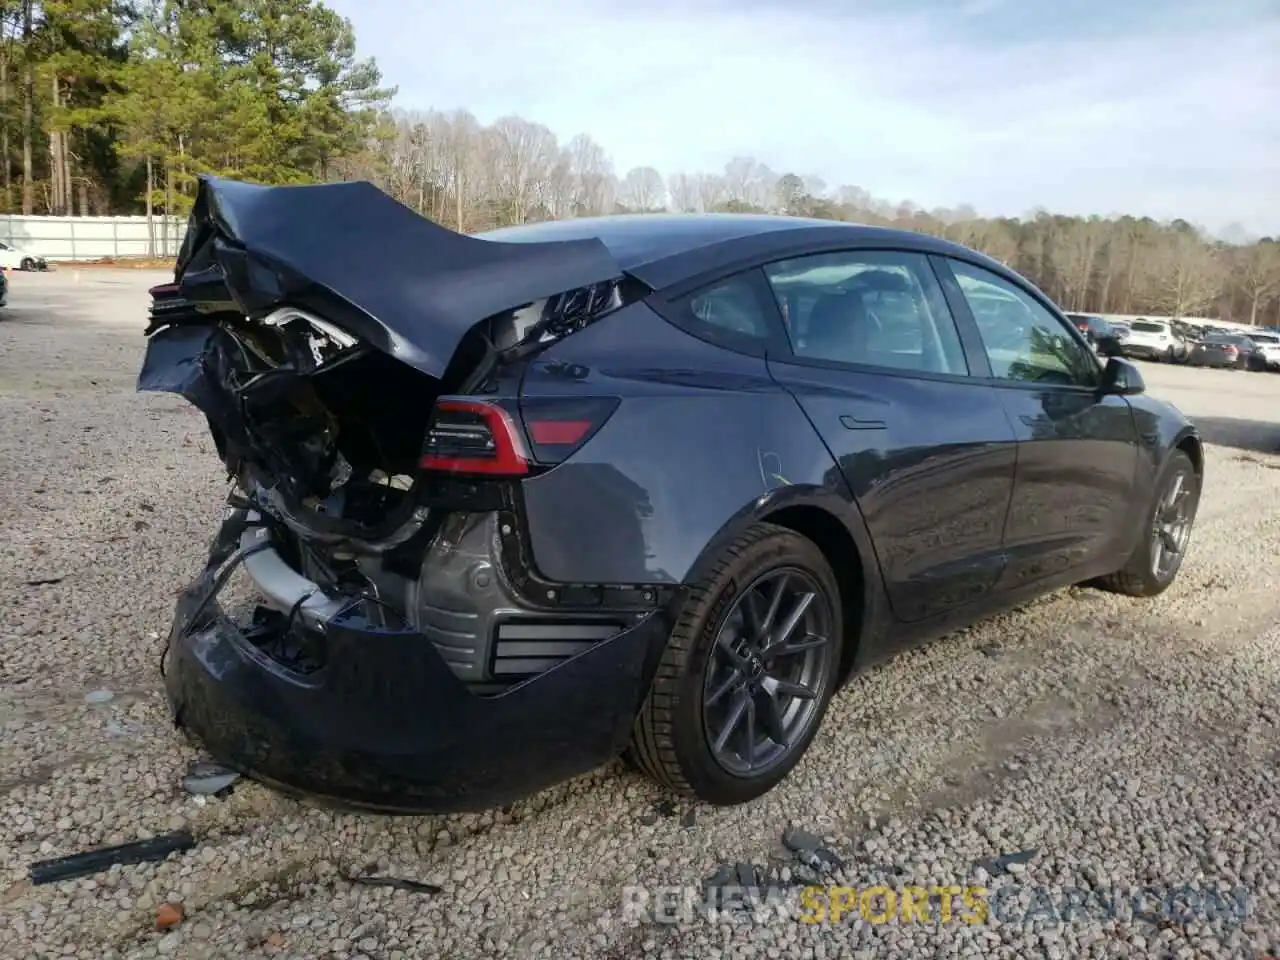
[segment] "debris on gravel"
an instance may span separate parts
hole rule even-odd
[[[190,794],[200,796],[218,796],[229,790],[240,778],[240,773],[215,761],[203,760],[194,760],[189,764],[181,785]]]
[[[1196,416],[1208,438],[1205,492],[1186,564],[1171,590],[1152,602],[1072,588],[870,668],[836,697],[807,756],[776,790],[744,808],[685,807],[618,763],[505,808],[462,816],[388,817],[345,813],[288,798],[246,778],[212,796],[183,787],[191,763],[205,758],[172,727],[157,667],[176,592],[200,567],[227,489],[202,417],[174,398],[134,394],[151,275],[100,268],[71,283],[68,271],[15,278],[0,338],[0,790],[0,957],[161,958],[623,958],[1210,957],[1258,959],[1280,954],[1280,418],[1280,376],[1144,365],[1148,388]],[[28,877],[34,862],[183,831],[199,842],[158,862],[115,864],[93,874],[36,886]],[[156,929],[166,905],[183,913],[177,925]]]

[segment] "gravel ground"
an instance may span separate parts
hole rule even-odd
[[[1280,563],[1280,376],[1144,366],[1152,392],[1180,403],[1214,441],[1193,549],[1175,587],[1154,603],[1071,589],[872,669],[838,696],[808,757],[783,786],[753,804],[730,810],[670,806],[644,779],[615,765],[493,814],[408,818],[340,814],[304,805],[242,780],[229,796],[200,802],[178,786],[194,750],[170,727],[156,664],[175,590],[198,570],[225,490],[200,416],[175,399],[134,394],[147,287],[159,274],[64,269],[48,275],[12,275],[9,308],[0,311],[0,692],[0,955],[18,957],[486,957],[1209,956],[1258,957],[1280,952]],[[869,923],[855,908],[840,925],[734,912],[652,924],[628,908],[636,886],[697,888],[725,862],[779,870],[788,857],[779,839],[789,825],[809,831],[844,862],[825,882],[854,888],[983,885],[992,908],[985,924],[941,919],[937,901],[927,922]],[[32,888],[25,874],[31,861],[189,827],[198,847],[159,864],[115,868],[96,877]],[[439,885],[437,894],[351,884],[361,870]],[[157,907],[180,902],[186,917],[169,932],[156,931]],[[1134,910],[1130,890],[1150,888]],[[1020,851],[1020,863],[988,859]],[[1073,914],[1071,896],[1092,905]]]

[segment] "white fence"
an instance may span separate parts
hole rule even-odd
[[[74,217],[0,215],[0,242],[51,261],[77,261],[123,257],[176,256],[186,228],[186,217],[153,217],[149,225],[146,216]]]

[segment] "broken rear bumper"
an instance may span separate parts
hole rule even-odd
[[[165,686],[176,723],[193,735],[220,761],[274,786],[347,805],[389,812],[438,812],[485,809],[504,804],[605,763],[622,751],[668,630],[663,614],[649,614],[630,629],[495,697],[476,696],[460,681],[425,637],[411,630],[385,630],[356,613],[334,615],[320,630],[324,665],[307,673],[295,672],[269,656],[218,607],[217,596],[229,567],[243,560],[240,538],[246,524],[242,515],[228,520],[214,545],[206,571],[180,596],[165,658]]]

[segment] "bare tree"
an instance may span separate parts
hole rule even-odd
[[[1157,285],[1153,302],[1164,314],[1174,317],[1196,316],[1211,303],[1220,291],[1223,277],[1221,261],[1216,251],[1206,245],[1193,229],[1175,231],[1162,237],[1154,253],[1155,274]]]
[[[620,186],[620,202],[634,212],[641,212],[664,209],[666,200],[666,189],[661,174],[653,167],[637,167],[628,171]]]
[[[803,180],[797,175],[793,173],[787,173],[780,177],[775,185],[776,203],[777,207],[781,212],[793,215],[798,215],[801,209],[803,200],[807,194]]]
[[[669,176],[667,185],[671,206],[676,212],[687,213],[699,212],[700,204],[699,187],[697,177],[681,172]]]
[[[575,179],[573,169],[573,157],[568,148],[560,151],[548,177],[546,187],[547,209],[551,218],[559,219],[573,216],[575,209],[574,205],[575,193]]]
[[[1259,319],[1260,309],[1272,298],[1280,293],[1280,243],[1266,238],[1245,249],[1239,260],[1238,274],[1240,285],[1245,296],[1249,314],[1249,323],[1257,325]]]
[[[1055,276],[1059,282],[1061,302],[1070,309],[1087,310],[1098,253],[1105,239],[1105,225],[1097,216],[1086,220],[1074,220],[1054,230],[1054,241],[1048,252]]]
[[[804,194],[813,198],[825,198],[827,194],[828,188],[826,181],[817,175],[810,174],[802,176]]]
[[[555,135],[546,127],[515,116],[499,118],[487,131],[491,154],[488,158],[493,183],[495,206],[494,213],[499,223],[524,223],[544,204],[547,181],[557,161],[559,153]]]
[[[582,216],[600,215],[612,209],[616,193],[616,187],[612,164],[602,147],[585,134],[580,134],[569,143],[568,150],[570,161],[570,174],[573,185],[573,208],[576,214]]]
[[[837,201],[840,205],[849,209],[854,212],[869,212],[872,207],[872,198],[870,192],[861,187],[849,185],[842,185],[836,190]]]
[[[737,206],[761,209],[769,208],[775,200],[777,176],[772,170],[751,157],[739,156],[733,158],[725,165],[723,181],[726,193],[726,201]]]
[[[445,172],[453,194],[455,229],[464,233],[467,228],[466,213],[474,208],[480,187],[478,156],[481,150],[482,130],[476,118],[466,111],[457,111],[448,120],[445,135]]]
[[[956,241],[978,250],[1007,265],[1012,265],[1017,253],[1017,240],[1005,224],[997,220],[968,219],[959,221],[956,225]]]
[[[724,178],[717,175],[704,173],[697,176],[697,191],[699,199],[699,209],[704,212],[715,210],[724,204],[729,198],[729,191]]]

